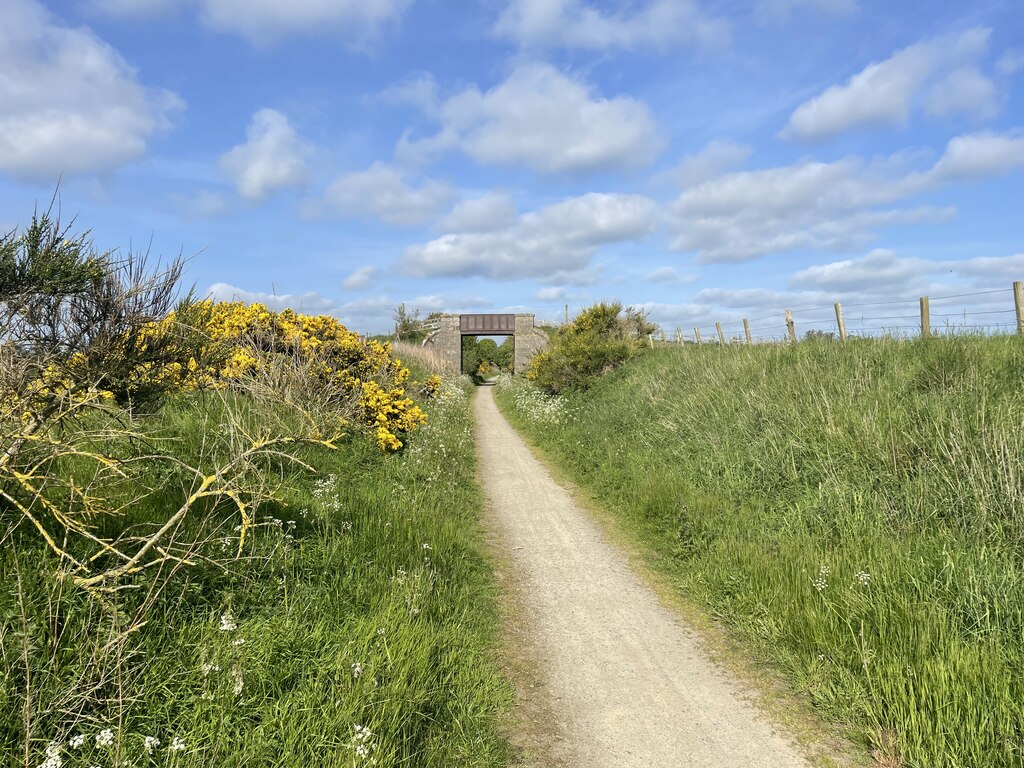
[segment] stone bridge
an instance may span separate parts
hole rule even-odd
[[[459,315],[445,315],[439,318],[439,327],[424,340],[423,347],[432,347],[442,354],[452,365],[461,371],[462,359],[462,336],[514,336],[514,353],[513,372],[518,374],[525,370],[534,354],[547,346],[548,336],[534,325],[535,314],[464,314]]]

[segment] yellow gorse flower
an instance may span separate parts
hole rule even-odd
[[[303,315],[288,309],[276,312],[260,304],[206,301],[198,304],[193,315],[203,319],[197,330],[208,342],[209,347],[223,348],[220,353],[212,355],[213,361],[201,365],[193,356],[161,372],[147,372],[147,375],[173,377],[182,390],[226,386],[258,368],[265,353],[282,352],[316,357],[319,364],[317,372],[322,378],[357,396],[363,423],[383,450],[398,450],[403,446],[401,435],[413,431],[426,421],[425,413],[405,394],[403,387],[410,379],[410,371],[393,357],[390,344],[365,339],[350,331],[335,318],[323,315]],[[150,329],[153,339],[173,333],[179,320],[173,313]],[[424,388],[426,394],[440,389],[440,381],[428,380]]]

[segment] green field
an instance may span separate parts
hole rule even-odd
[[[781,675],[827,719],[842,725],[884,764],[931,768],[994,768],[1024,765],[1024,395],[1024,339],[965,337],[921,341],[867,340],[724,348],[692,346],[651,351],[601,379],[584,392],[551,399],[521,380],[503,378],[498,402],[517,425],[581,486],[593,493],[680,591],[728,627],[748,652]]]
[[[413,434],[405,451],[389,456],[358,435],[344,441],[337,451],[309,448],[300,455],[316,473],[281,465],[282,501],[261,507],[247,556],[222,567],[202,561],[178,571],[146,609],[146,619],[113,658],[105,650],[133,613],[148,600],[154,580],[142,574],[121,591],[92,599],[61,577],[57,559],[26,524],[7,531],[0,556],[0,765],[43,765],[50,747],[61,759],[46,765],[275,766],[503,766],[509,757],[499,725],[513,693],[498,671],[493,651],[497,635],[496,595],[478,524],[481,498],[477,489],[468,408],[468,380],[449,381],[439,398],[426,403],[430,424]],[[212,403],[201,394],[180,394],[161,408],[154,429],[184,457],[199,452]],[[117,523],[126,527],[160,517],[160,510],[141,506]],[[237,546],[237,534],[227,527],[224,541],[213,542],[229,553]],[[165,500],[180,498],[181,489],[169,488]],[[0,520],[17,520],[0,508]]]

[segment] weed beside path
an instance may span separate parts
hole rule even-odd
[[[578,481],[606,504],[681,589],[729,627],[754,655],[781,671],[827,718],[850,727],[882,764],[942,768],[1024,766],[1024,526],[1019,515],[1024,506],[1024,343],[1015,338],[947,338],[921,342],[873,341],[745,348],[692,348],[655,351],[604,377],[588,392],[551,401],[517,380],[504,380],[497,397],[505,412]]]
[[[466,381],[447,385],[429,407],[430,420],[401,454],[388,456],[364,439],[343,443],[337,452],[311,449],[302,457],[320,472],[289,474],[281,503],[260,509],[252,556],[225,571],[199,563],[166,588],[120,659],[97,660],[112,628],[97,604],[61,585],[51,553],[29,536],[0,553],[0,673],[0,766],[24,765],[24,723],[29,722],[31,766],[43,764],[52,750],[61,758],[45,765],[226,766],[503,766],[509,757],[497,721],[511,703],[511,690],[499,674],[492,650],[496,642],[495,589],[479,526],[481,499],[476,485]],[[165,408],[166,432],[193,446],[203,438],[186,399]],[[237,547],[237,534],[221,545]],[[144,522],[147,510],[133,510]]]

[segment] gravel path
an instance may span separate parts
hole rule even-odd
[[[807,764],[794,747],[759,714],[736,682],[702,653],[698,637],[634,573],[623,556],[558,485],[496,408],[491,388],[481,386],[475,399],[476,439],[483,483],[504,542],[511,549],[510,564],[516,569],[534,648],[528,650],[538,663],[558,716],[567,762],[579,768],[672,768],[806,768]]]

